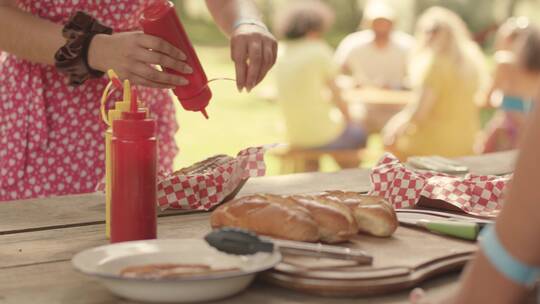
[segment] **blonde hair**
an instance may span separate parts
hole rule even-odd
[[[461,77],[465,81],[472,81],[482,88],[487,84],[487,70],[484,56],[478,45],[473,41],[470,33],[464,21],[455,13],[445,8],[435,6],[428,9],[421,15],[417,23],[415,36],[417,40],[417,44],[412,54],[411,61],[411,76],[413,83],[423,78],[427,68],[434,59],[439,56],[446,56],[451,60]],[[437,31],[436,38],[430,39],[429,31]]]

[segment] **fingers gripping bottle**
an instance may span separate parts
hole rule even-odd
[[[173,3],[165,0],[158,0],[144,10],[140,20],[140,24],[146,34],[160,37],[185,53],[187,58],[186,61],[193,69],[193,73],[189,74],[182,74],[179,72],[165,67],[163,68],[166,72],[183,76],[189,81],[189,84],[184,86],[177,86],[173,91],[178,98],[183,108],[189,111],[198,111],[208,118],[205,108],[207,107],[212,96],[211,92],[207,85],[208,81],[205,73],[184,28],[177,15]]]

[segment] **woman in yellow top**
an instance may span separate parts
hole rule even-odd
[[[403,160],[412,155],[438,155],[450,157],[472,154],[474,142],[480,127],[478,110],[476,100],[484,79],[484,58],[479,48],[472,39],[464,23],[455,13],[440,7],[431,7],[419,19],[416,32],[417,46],[411,59],[411,82],[418,94],[418,99],[404,110],[391,119],[383,131],[384,142],[387,149]]]

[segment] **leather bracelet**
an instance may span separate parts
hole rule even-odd
[[[88,64],[88,52],[90,44],[95,35],[100,34],[112,34],[112,28],[103,25],[91,16],[81,11],[77,11],[70,19],[63,29],[62,34],[67,40],[66,44],[59,49],[55,54],[55,65],[58,71],[68,76],[70,85],[79,85],[91,78],[98,78],[103,76],[104,72],[92,69]]]

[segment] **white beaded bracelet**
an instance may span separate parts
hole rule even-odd
[[[259,27],[265,30],[266,31],[268,31],[268,29],[266,25],[261,21],[257,19],[247,18],[243,19],[240,19],[235,22],[232,27],[232,29],[233,31],[237,29],[239,26],[247,24],[248,25],[254,25]]]

